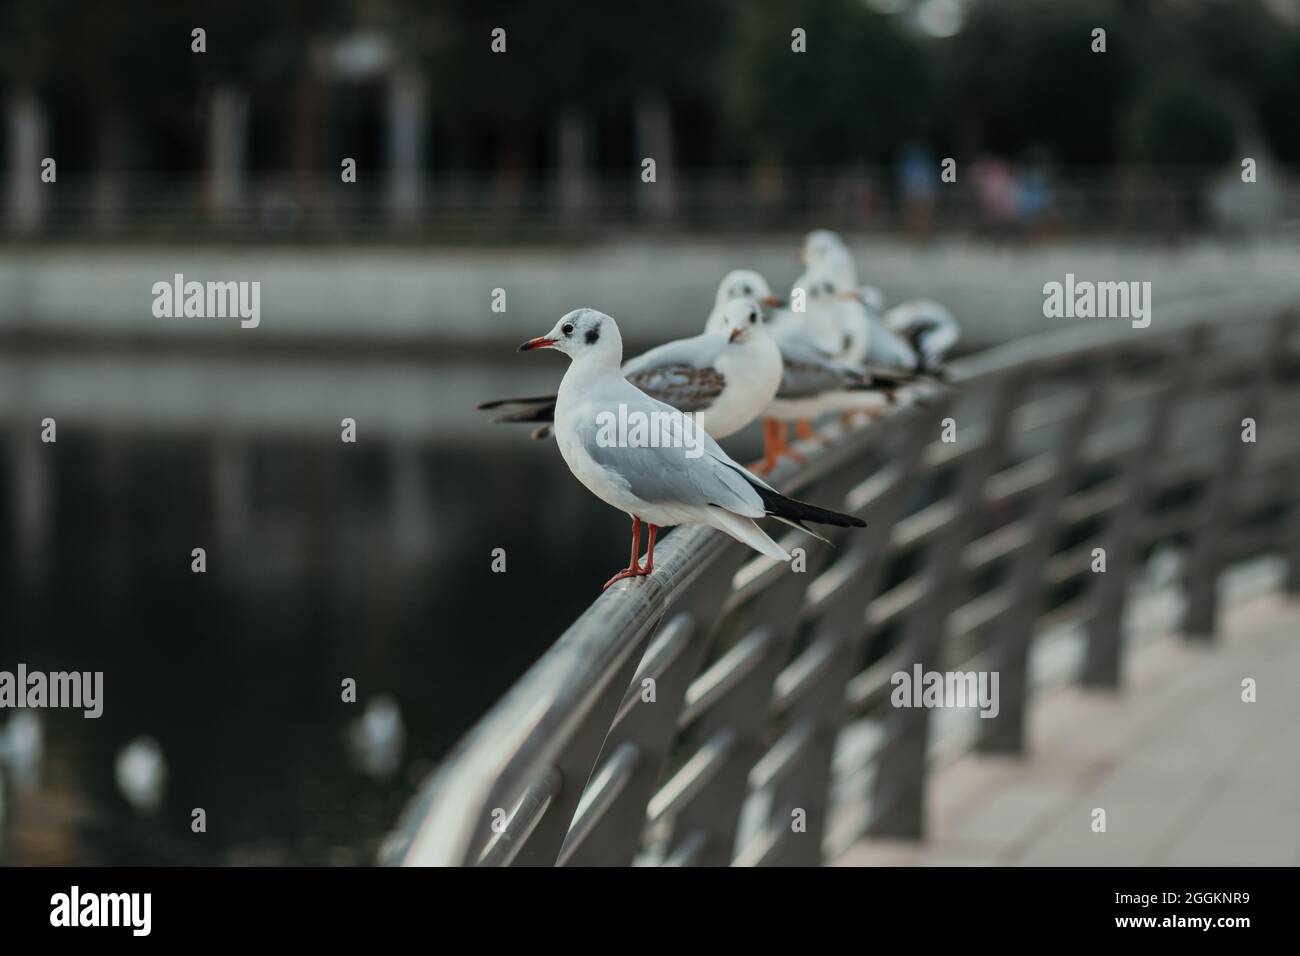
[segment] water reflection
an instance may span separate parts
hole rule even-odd
[[[6,546],[0,569],[0,668],[104,671],[104,716],[90,721],[72,711],[2,712],[4,815],[0,859],[9,864],[358,864],[370,862],[378,842],[432,764],[587,605],[621,552],[625,519],[582,493],[551,446],[503,429],[487,438],[342,444],[325,437],[138,432],[60,422],[58,441],[40,456],[40,514],[18,484],[31,450],[16,440],[3,448],[1,530]],[[506,548],[507,573],[491,571],[491,551]],[[206,573],[190,571],[195,547],[206,550]],[[204,809],[206,833],[190,829],[195,809]],[[356,683],[356,703],[343,701],[343,681]],[[469,411],[474,395],[448,396]]]

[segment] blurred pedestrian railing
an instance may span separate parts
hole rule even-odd
[[[223,186],[199,176],[65,171],[56,191],[33,185],[29,202],[0,202],[0,241],[192,243],[255,242],[319,245],[402,242],[535,242],[555,238],[586,242],[620,230],[692,231],[747,236],[757,231],[799,232],[815,226],[855,231],[968,232],[1013,236],[1124,234],[1184,239],[1196,230],[1228,234],[1291,234],[1300,211],[1300,182],[1283,170],[1259,183],[1242,184],[1236,167],[1136,168],[1106,174],[1075,168],[1060,170],[1032,206],[1006,199],[994,205],[974,174],[940,188],[909,195],[899,189],[894,169],[866,166],[767,172],[715,167],[661,170],[656,183],[642,183],[638,169],[591,169],[568,179],[553,169],[490,173],[479,170],[449,170],[402,180],[376,172],[346,184],[338,176],[265,170],[243,172]]]
[[[1154,325],[1141,331],[1117,320],[1094,320],[985,352],[953,365],[951,392],[811,450],[807,465],[777,474],[778,484],[802,497],[863,516],[867,529],[838,535],[833,548],[793,533],[786,546],[804,548],[805,571],[765,559],[709,529],[680,529],[661,542],[653,578],[606,591],[466,737],[423,787],[383,849],[384,862],[412,864],[818,864],[865,834],[916,837],[924,833],[926,776],[938,758],[939,724],[961,723],[958,747],[990,752],[1020,751],[1040,652],[1069,636],[1077,653],[1066,670],[1087,687],[1121,684],[1125,609],[1153,554],[1179,554],[1187,635],[1208,639],[1215,627],[1218,576],[1231,561],[1277,551],[1289,561],[1288,588],[1300,589],[1300,370],[1292,302],[1227,297],[1156,310]],[[1000,675],[999,714],[891,707],[891,674],[928,670],[995,671]]]

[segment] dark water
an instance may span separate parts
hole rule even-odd
[[[227,473],[217,468],[212,438],[124,435],[60,426],[57,445],[45,446],[46,525],[35,551],[24,550],[13,505],[0,514],[0,669],[104,671],[104,713],[94,721],[68,711],[39,711],[45,750],[27,787],[9,770],[0,861],[13,864],[367,863],[411,793],[433,764],[598,593],[599,584],[625,557],[626,521],[576,486],[551,443],[531,443],[519,432],[490,444],[436,443],[409,448],[400,459],[388,446],[325,444],[265,437],[241,444],[240,520],[219,521],[221,495],[231,496]],[[115,760],[125,746],[144,737],[156,739],[167,768],[160,803],[153,812],[132,806],[115,780]],[[366,706],[395,703],[403,729],[369,754],[349,743]],[[0,472],[4,502],[16,501],[15,444],[8,445]],[[191,572],[191,549],[207,548],[207,573]],[[491,572],[492,549],[505,548],[507,573]],[[192,809],[206,811],[207,833],[191,833]],[[341,701],[343,679],[356,680],[358,702]],[[16,713],[0,710],[0,728]]]

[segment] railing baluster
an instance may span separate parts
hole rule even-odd
[[[909,670],[919,664],[924,672],[940,664],[943,633],[957,594],[963,591],[961,559],[979,515],[985,482],[1001,461],[1008,438],[1010,420],[1022,391],[1022,373],[1004,375],[992,384],[992,406],[983,442],[964,457],[953,498],[953,518],[926,551],[923,574],[927,595],[905,624],[902,645],[904,655],[900,669]],[[867,831],[876,836],[919,837],[924,831],[926,760],[930,714],[928,708],[891,708],[885,721],[885,741],[880,752],[872,785],[873,816]],[[962,425],[958,423],[957,438],[960,443]]]
[[[722,603],[726,599],[735,570],[747,555],[736,543],[708,567],[678,606],[678,612],[687,614],[694,630],[684,651],[671,660],[661,673],[638,672],[629,690],[636,701],[607,736],[598,765],[627,741],[635,744],[639,753],[634,772],[613,805],[576,845],[565,844],[560,858],[563,866],[629,865],[640,847],[648,803],[662,776],[676,733],[687,689],[712,644]],[[654,680],[654,702],[646,702],[640,696],[640,680]]]
[[[1241,421],[1248,416],[1261,424],[1272,387],[1279,373],[1279,359],[1289,336],[1293,316],[1287,312],[1274,321],[1265,340],[1257,371],[1232,406],[1231,417],[1219,423],[1220,431],[1216,443],[1220,454],[1210,487],[1204,494],[1193,539],[1186,582],[1187,604],[1183,621],[1183,632],[1188,637],[1203,640],[1211,639],[1215,633],[1218,604],[1218,580],[1227,558],[1223,540],[1231,528],[1236,487],[1248,454],[1256,447],[1241,440]]]
[[[807,574],[757,559],[737,574],[749,551],[712,531],[682,528],[662,541],[653,578],[603,595],[473,730],[422,788],[381,853],[387,863],[626,865],[644,848],[670,865],[817,864],[828,835],[839,843],[859,828],[879,836],[919,836],[925,828],[929,708],[887,708],[878,734],[845,741],[868,763],[844,771],[873,779],[865,801],[855,793],[829,833],[833,757],[849,716],[872,718],[890,697],[890,673],[946,666],[944,633],[957,625],[968,635],[999,631],[984,665],[1000,670],[1000,716],[976,721],[978,749],[1009,752],[1023,747],[1031,640],[1039,623],[1080,621],[1088,628],[1081,678],[1086,685],[1118,683],[1124,605],[1145,547],[1196,525],[1189,571],[1188,630],[1213,623],[1215,585],[1224,564],[1239,554],[1282,545],[1290,563],[1289,587],[1300,592],[1300,456],[1280,444],[1243,450],[1233,418],[1218,443],[1173,443],[1174,423],[1206,411],[1187,397],[1204,378],[1231,383],[1240,370],[1207,350],[1213,325],[1203,303],[1184,318],[1141,335],[1083,324],[1041,341],[1018,341],[953,366],[954,391],[835,441],[787,479],[796,496],[841,509],[846,501],[870,522],[864,531],[834,532],[842,552],[805,538]],[[1267,319],[1257,302],[1240,324],[1270,321],[1259,378],[1234,396],[1233,417],[1284,418],[1268,401],[1296,315]],[[1106,573],[1087,574],[1091,539],[1056,555],[1057,535],[1105,520]],[[960,398],[977,414],[959,422],[957,445],[939,445],[936,424]],[[1200,502],[1147,513],[1165,494],[1209,474]],[[872,628],[901,628],[901,640],[860,674]],[[743,808],[764,812],[744,847],[735,847]],[[1235,501],[1250,491],[1252,524],[1232,535]],[[1035,397],[1029,385],[1078,372],[1064,391]],[[887,570],[914,561],[921,569],[881,592]],[[1138,389],[1128,387],[1123,370],[1134,356],[1143,363]],[[1085,589],[1060,607],[1048,604],[1066,582]],[[703,675],[710,648],[720,636],[732,642]],[[1097,424],[1107,406],[1130,418]],[[986,576],[1004,566],[1010,577],[991,587]],[[640,698],[646,678],[655,680],[654,702]],[[1275,423],[1261,440],[1289,441]],[[1297,480],[1278,483],[1276,469],[1290,466]],[[804,810],[804,831],[791,828],[795,809]],[[493,826],[506,810],[511,814],[503,832]]]
[[[763,657],[735,686],[728,689],[692,727],[692,736],[703,740],[728,727],[736,734],[724,764],[707,789],[689,799],[673,818],[669,852],[674,854],[682,843],[702,834],[705,840],[692,861],[697,865],[729,865],[733,858],[741,811],[748,792],[749,774],[763,750],[763,733],[770,704],[774,679],[786,662],[795,634],[808,583],[818,564],[826,560],[825,546],[808,548],[808,573],[786,572],[754,599],[750,617],[768,632]]]
[[[951,395],[936,396],[925,413],[918,413],[890,458],[890,465],[898,470],[898,480],[863,515],[869,526],[853,536],[842,561],[861,559],[863,563],[854,580],[852,592],[841,595],[824,612],[815,632],[816,642],[830,642],[832,658],[819,677],[785,715],[788,721],[810,720],[813,731],[804,748],[798,772],[785,775],[774,789],[768,826],[783,830],[791,827],[793,810],[804,810],[806,832],[786,835],[763,862],[784,865],[818,865],[822,860],[822,846],[828,824],[832,763],[836,740],[846,718],[845,690],[854,673],[860,648],[869,635],[866,611],[869,601],[877,594],[886,564],[890,534],[913,494],[921,457],[934,432],[933,428],[951,406]],[[850,489],[842,487],[833,499],[839,501]],[[864,477],[854,474],[852,485]]]
[[[1146,510],[1150,492],[1152,463],[1160,461],[1168,444],[1176,413],[1195,374],[1198,360],[1205,350],[1205,337],[1199,328],[1180,338],[1175,350],[1164,358],[1162,371],[1171,377],[1169,387],[1152,397],[1155,405],[1148,416],[1144,439],[1128,452],[1121,466],[1121,479],[1125,492],[1119,507],[1112,512],[1102,537],[1107,564],[1107,572],[1095,574],[1088,612],[1088,635],[1080,676],[1081,684],[1090,687],[1116,687],[1120,681],[1122,625],[1127,594],[1137,563],[1140,546],[1139,523]]]
[[[1060,505],[1077,479],[1083,440],[1106,402],[1107,391],[1113,380],[1110,364],[1094,363],[1086,370],[1085,399],[1072,418],[1064,423],[1054,458],[1052,477],[1039,489],[1031,507],[1026,542],[1015,559],[1010,584],[1012,597],[1011,610],[1001,619],[992,651],[992,668],[999,673],[999,709],[996,717],[978,719],[977,748],[984,752],[1018,752],[1023,749],[1028,687],[1027,672],[1029,651],[1036,622],[1045,602],[1044,567],[1056,544]]]

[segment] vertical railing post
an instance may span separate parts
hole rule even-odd
[[[1161,374],[1169,376],[1169,384],[1155,396],[1143,438],[1129,450],[1120,466],[1123,495],[1120,505],[1112,513],[1101,538],[1107,562],[1107,572],[1097,574],[1089,600],[1088,633],[1080,675],[1081,684],[1088,687],[1114,688],[1120,683],[1122,626],[1127,594],[1142,542],[1138,526],[1147,508],[1153,463],[1160,461],[1169,442],[1175,414],[1195,374],[1197,361],[1205,349],[1205,329],[1197,327],[1181,338],[1171,354],[1163,359]]]
[[[802,809],[806,816],[806,833],[783,844],[787,848],[774,862],[786,865],[820,865],[829,816],[833,758],[836,742],[845,721],[845,688],[852,677],[863,642],[869,638],[866,610],[871,599],[877,595],[886,564],[892,529],[913,496],[921,457],[930,439],[930,428],[943,417],[951,403],[950,394],[933,399],[927,411],[911,418],[897,448],[889,451],[889,466],[897,470],[897,479],[863,516],[868,526],[851,538],[850,551],[841,560],[862,559],[863,566],[847,591],[825,612],[816,627],[815,640],[832,642],[835,657],[816,686],[792,707],[786,722],[809,721],[813,730],[798,772],[789,774],[774,789],[769,825],[789,827],[792,809]]]
[[[1232,405],[1231,417],[1219,422],[1217,467],[1199,508],[1186,579],[1187,603],[1183,620],[1183,634],[1190,638],[1209,641],[1215,634],[1218,605],[1218,579],[1229,556],[1224,540],[1231,531],[1235,493],[1250,448],[1241,435],[1241,421],[1248,416],[1258,422],[1266,417],[1264,412],[1279,369],[1278,359],[1289,334],[1292,316],[1288,312],[1274,320],[1266,337],[1258,368]]]
[[[985,483],[1001,462],[1010,429],[1009,424],[1020,398],[1023,382],[1020,374],[1009,374],[993,384],[993,402],[983,443],[961,461],[951,520],[926,551],[924,578],[925,596],[904,627],[900,668],[908,671],[920,664],[922,671],[934,669],[941,661],[942,636],[957,593],[961,590],[961,556],[980,515]],[[884,722],[884,736],[872,784],[872,818],[867,831],[874,836],[920,837],[924,830],[929,712],[928,708],[892,708]]]
[[[1287,573],[1284,585],[1287,594],[1300,595],[1300,450],[1298,450],[1289,466],[1289,490],[1292,497],[1283,534],[1283,543],[1287,564]]]
[[[754,623],[740,640],[755,640],[763,643],[760,659],[740,681],[707,709],[691,730],[691,738],[702,743],[726,734],[730,741],[721,765],[708,784],[673,816],[669,855],[681,849],[689,841],[701,841],[692,861],[701,866],[727,866],[733,861],[741,812],[749,791],[749,775],[765,747],[764,733],[771,704],[773,682],[787,660],[794,641],[810,575],[787,571],[756,597],[746,621]],[[824,545],[819,551],[810,550],[809,571],[815,573],[814,561],[824,562],[826,557]]]
[[[1290,499],[1282,534],[1282,546],[1287,564],[1287,572],[1284,584],[1285,592],[1294,595],[1300,594],[1300,447],[1297,447],[1286,463]],[[1289,381],[1296,368],[1295,358],[1283,349],[1279,357]],[[1293,308],[1291,312],[1291,333],[1300,321],[1300,308]]]
[[[687,689],[712,645],[722,607],[731,590],[736,569],[748,556],[739,545],[731,545],[709,565],[667,615],[667,623],[683,617],[692,631],[683,648],[649,670],[638,670],[637,676],[654,680],[654,702],[642,699],[640,685],[634,682],[628,690],[633,705],[609,732],[596,763],[596,770],[626,742],[636,747],[636,766],[615,803],[577,846],[565,846],[559,856],[564,866],[630,866],[639,850],[645,828],[647,805],[660,781],[675,739]],[[652,639],[646,660],[655,649]]]
[[[1028,657],[1035,626],[1045,600],[1043,569],[1056,544],[1059,507],[1077,479],[1083,442],[1105,402],[1111,378],[1108,358],[1085,370],[1084,399],[1078,411],[1063,424],[1054,459],[1052,475],[1039,490],[1030,510],[1027,543],[1015,560],[1010,582],[1012,606],[997,630],[998,638],[993,650],[993,668],[999,675],[998,714],[978,719],[977,749],[983,752],[1020,752],[1024,745],[1025,713],[1028,701]]]

